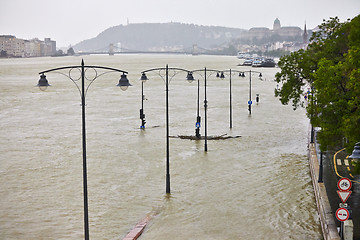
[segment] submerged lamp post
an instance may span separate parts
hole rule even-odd
[[[204,141],[204,150],[206,153],[208,149],[207,142],[208,138],[207,133],[207,109],[208,105],[207,98],[207,78],[211,76],[211,75],[215,73],[218,75],[221,71],[208,69],[205,67],[204,69],[200,69],[191,71],[191,73],[198,73],[203,77],[204,81],[204,121],[205,132]],[[203,71],[204,75],[201,74]],[[209,72],[209,76],[208,74]]]
[[[198,79],[197,84],[197,115],[195,127],[196,127],[195,130],[195,135],[199,140],[201,137],[200,130],[201,124],[200,107],[200,82]]]
[[[229,117],[229,124],[231,129],[233,125],[232,120],[232,76],[236,73],[240,74],[239,75],[239,77],[245,77],[244,71],[241,71],[230,69],[228,70],[221,71],[221,74],[217,73],[216,77],[221,78],[219,79],[224,79],[225,77],[224,73],[229,73],[225,75],[229,75],[229,110],[230,108]],[[251,91],[250,93],[250,100],[251,98]],[[251,87],[251,82],[250,85]],[[260,76],[261,78],[261,75]]]
[[[199,101],[200,93],[200,83],[198,79],[197,84],[197,114],[195,126],[195,134],[196,138],[201,139],[200,128],[201,124],[200,109],[200,99]],[[188,74],[186,78],[190,83],[195,80],[193,76],[192,72],[188,72]]]
[[[144,83],[148,81],[148,79],[145,73],[142,73],[142,75],[140,79],[142,83],[141,82],[142,89],[141,87],[142,97],[140,113],[141,124],[140,128],[143,129],[145,129],[145,123],[146,125],[144,110],[144,102],[145,98],[143,90],[145,88],[143,87]]]
[[[83,59],[80,66],[69,66],[56,68],[47,70],[40,72],[40,79],[37,85],[44,92],[48,86],[51,86],[46,78],[45,73],[56,71],[65,70],[65,69],[69,70],[66,74],[62,72],[57,72],[69,78],[75,85],[80,93],[82,110],[82,138],[83,160],[83,184],[84,206],[84,228],[85,240],[89,240],[89,231],[88,208],[88,203],[87,180],[87,170],[86,147],[86,137],[85,118],[86,94],[89,88],[94,81],[99,77],[107,73],[114,72],[118,72],[122,73],[119,82],[116,86],[118,86],[125,91],[129,86],[133,86],[129,82],[126,75],[128,72],[119,69],[106,67],[96,66],[85,66]],[[90,69],[94,70],[95,75],[93,77],[89,78],[86,77],[86,71]],[[80,71],[81,75],[78,79],[71,75],[73,70]],[[105,70],[107,72],[99,73],[97,72],[98,69]],[[85,79],[89,81],[86,87],[85,85]],[[81,84],[80,87],[77,81],[81,79]]]
[[[167,64],[165,68],[155,68],[142,71],[142,75],[140,79],[140,80],[145,81],[149,80],[148,79],[146,75],[147,72],[157,72],[160,77],[165,81],[166,93],[166,193],[170,195],[170,165],[169,167],[170,161],[170,155],[169,134],[169,98],[168,94],[169,90],[168,89],[169,81],[176,75],[180,72],[188,72],[187,79],[190,83],[194,80],[191,76],[191,72],[185,69],[179,68],[169,68]],[[169,70],[173,71],[173,75],[169,76]],[[165,73],[162,72],[165,71]]]
[[[262,78],[262,74],[261,72],[249,70],[250,71],[243,71],[243,72],[239,74],[239,76],[244,77],[245,77],[245,72],[248,72],[249,74],[249,94],[248,107],[249,115],[251,115],[251,107],[252,103],[251,88],[251,81],[252,73],[258,73],[259,75],[260,80]]]

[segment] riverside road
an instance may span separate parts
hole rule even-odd
[[[351,216],[353,221],[354,227],[354,240],[360,240],[360,176],[354,176],[350,173],[353,169],[353,165],[351,159],[349,159],[345,149],[340,149],[336,151],[329,151],[323,154],[323,181],[326,187],[326,191],[328,196],[335,221],[338,227],[340,227],[340,222],[336,219],[335,214],[336,210],[339,208],[339,204],[341,201],[337,193],[337,183],[340,178],[344,177],[349,178],[352,182],[352,192],[347,202],[352,212]],[[320,162],[320,156],[319,151],[317,148],[318,158]]]

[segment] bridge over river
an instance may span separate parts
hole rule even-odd
[[[119,54],[176,54],[197,55],[213,55],[217,53],[219,51],[210,49],[203,48],[195,44],[193,46],[185,48],[178,48],[174,49],[174,48],[170,49],[164,48],[161,50],[156,50],[152,51],[148,50],[136,50],[119,47],[113,44],[109,44],[109,46],[107,47],[103,47],[95,50],[85,51],[78,51],[77,54],[80,55],[90,55],[99,54],[103,55],[104,54],[112,55]]]

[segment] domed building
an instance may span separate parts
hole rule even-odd
[[[261,39],[270,38],[276,36],[278,36],[284,39],[284,40],[288,38],[302,38],[302,34],[303,32],[300,27],[292,26],[286,26],[282,27],[279,19],[277,17],[274,21],[272,30],[268,28],[262,27],[254,27],[250,29],[240,38],[245,39]]]
[[[274,21],[273,28],[274,31],[279,30],[281,27],[280,21],[277,17]]]

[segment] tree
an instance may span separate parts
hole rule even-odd
[[[76,55],[75,54],[75,52],[73,48],[71,46],[67,51],[67,55],[70,56]]]
[[[7,57],[7,51],[3,50],[1,50],[0,55],[0,57]]]
[[[321,150],[326,150],[328,146],[331,147],[339,146],[345,137],[349,142],[344,146],[351,152],[355,143],[360,141],[360,68],[360,15],[341,24],[338,18],[336,17],[322,23],[319,27],[319,31],[314,33],[310,39],[310,43],[307,49],[295,52],[281,58],[278,64],[281,70],[276,76],[276,81],[283,84],[280,89],[275,90],[275,95],[279,97],[282,104],[287,104],[291,101],[294,108],[295,109],[302,105],[304,93],[308,90],[310,92],[306,109],[312,125],[321,128],[318,136],[318,140],[321,145]]]

